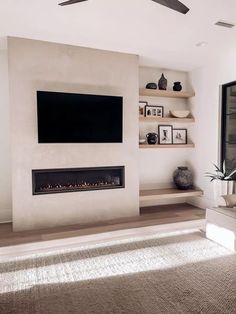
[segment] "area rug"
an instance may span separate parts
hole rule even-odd
[[[219,314],[236,313],[236,255],[213,242],[206,240],[199,231],[189,231],[142,237],[64,250],[52,253],[24,256],[0,263],[0,313],[41,314],[94,313],[105,314],[109,313],[146,314],[161,313],[165,314],[190,313],[212,313]]]

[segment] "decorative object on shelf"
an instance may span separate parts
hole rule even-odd
[[[166,90],[167,88],[167,79],[165,78],[163,73],[162,72],[161,78],[159,80],[158,84],[159,90]]]
[[[149,105],[148,104],[148,102],[144,101],[139,101],[139,116],[143,117],[145,112],[145,106]]]
[[[146,89],[157,89],[157,84],[153,82],[150,82],[152,83],[148,83],[146,86]]]
[[[164,144],[162,145],[169,144],[173,144],[173,127],[170,125],[160,125],[158,126],[159,140],[159,144]]]
[[[145,108],[145,117],[163,117],[164,115],[164,107],[162,106],[150,105],[146,105]]]
[[[141,139],[140,137],[139,142],[139,144],[145,144],[146,143],[146,139]]]
[[[182,87],[181,82],[174,82],[173,90],[176,91],[180,92],[182,89]]]
[[[170,110],[170,115],[177,118],[185,118],[189,116],[190,112],[189,110]]]
[[[149,133],[146,135],[148,144],[153,145],[157,143],[158,135],[159,134],[153,133]]]
[[[213,180],[214,186],[214,198],[215,206],[219,206],[223,205],[225,203],[222,204],[222,196],[225,195],[230,195],[234,193],[234,188],[235,188],[234,184],[233,177],[236,172],[236,168],[229,173],[227,173],[225,165],[225,160],[223,163],[222,169],[216,165],[214,163],[215,171],[214,173],[206,172],[205,175],[211,179],[210,182],[212,182]]]
[[[187,144],[187,129],[173,129],[173,144],[177,144],[175,145],[182,144]]]
[[[193,187],[193,177],[192,172],[187,168],[189,167],[185,167],[181,166],[183,167],[178,167],[175,171],[173,175],[173,179],[175,184],[178,189],[183,190],[187,190]]]

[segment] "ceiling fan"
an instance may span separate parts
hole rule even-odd
[[[184,4],[177,0],[151,0],[157,3],[167,7],[183,14],[186,14],[189,10],[189,8],[184,5]],[[70,0],[63,2],[58,5],[64,6],[69,5],[86,1],[89,1],[87,0]]]

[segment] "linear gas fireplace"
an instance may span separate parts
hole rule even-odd
[[[117,166],[115,167],[107,167],[85,168],[54,169],[32,170],[32,177],[33,195],[56,193],[58,193],[98,190],[110,189],[125,188],[125,171],[124,166]]]

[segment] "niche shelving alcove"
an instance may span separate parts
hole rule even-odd
[[[140,190],[140,201],[156,201],[183,198],[199,196],[203,196],[203,191],[198,189],[184,190],[180,190],[173,188],[168,188],[166,189],[158,189]],[[142,99],[146,99],[146,97],[152,97],[171,98],[182,99],[186,100],[190,98],[195,96],[195,92],[178,92],[170,90],[154,90],[143,88],[139,88],[139,95]],[[139,122],[142,123],[179,123],[183,124],[188,123],[195,123],[195,118],[191,114],[186,118],[177,118],[169,116],[159,117],[151,117],[139,116]],[[189,140],[187,144],[172,144],[168,145],[164,144],[157,144],[153,145],[145,144],[140,144],[139,147],[141,149],[147,149],[178,148],[193,148],[196,146]]]

